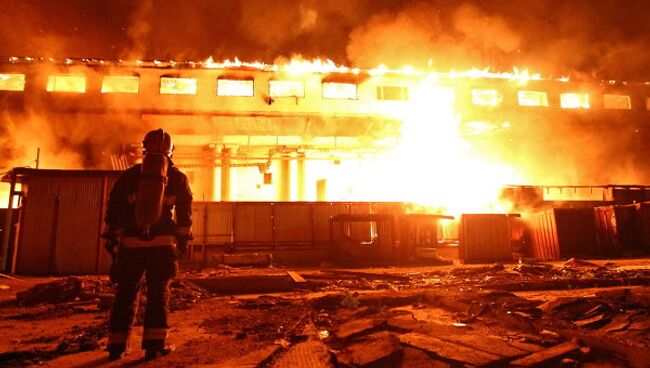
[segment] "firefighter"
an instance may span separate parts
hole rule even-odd
[[[192,195],[187,178],[171,161],[173,146],[170,135],[159,128],[146,134],[142,143],[143,161],[125,171],[114,184],[110,194],[106,217],[107,230],[103,235],[113,260],[109,276],[112,282],[118,284],[110,315],[108,344],[109,360],[119,360],[125,353],[129,333],[136,311],[141,287],[146,283],[147,303],[144,318],[142,347],[145,351],[145,359],[153,359],[172,351],[173,347],[165,344],[169,328],[168,319],[169,283],[176,274],[178,266],[177,261],[183,254],[191,237],[191,209]]]

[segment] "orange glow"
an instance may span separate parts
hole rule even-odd
[[[518,101],[520,106],[539,106],[548,107],[548,95],[546,92],[538,91],[533,91],[519,90],[518,93]]]
[[[589,94],[569,93],[560,94],[560,107],[568,109],[586,109],[590,108],[589,98]]]
[[[86,80],[85,76],[81,75],[54,75],[48,77],[48,81],[46,90],[49,92],[60,92],[81,93],[85,93],[86,89]]]
[[[10,73],[12,74],[0,74],[0,90],[7,91],[23,91],[25,86],[25,74],[16,74]]]
[[[472,102],[474,105],[485,106],[495,106],[501,103],[502,98],[500,94],[497,90],[485,89],[472,89],[471,92],[472,98]]]
[[[0,183],[0,208],[8,208],[9,195],[9,191],[10,187],[9,183]],[[18,208],[19,200],[19,196],[14,196],[13,201],[12,208]],[[15,191],[20,192],[22,187],[22,183],[16,183]],[[0,224],[0,226],[2,225],[4,224]]]
[[[254,80],[240,80],[218,79],[217,84],[217,96],[235,96],[250,97],[254,95]]]
[[[160,94],[194,95],[198,94],[197,93],[197,80],[193,78],[182,78],[164,77],[160,77]]]
[[[139,77],[135,76],[105,76],[102,81],[101,93],[139,93]]]
[[[389,85],[377,86],[377,100],[402,101],[409,99],[409,90],[407,86]]]
[[[501,187],[508,183],[522,182],[524,178],[512,168],[491,159],[475,149],[462,137],[460,119],[456,109],[463,107],[457,105],[453,89],[440,86],[435,78],[428,78],[415,87],[400,113],[403,121],[399,146],[393,151],[379,155],[370,156],[352,163],[341,161],[339,165],[320,168],[317,174],[328,179],[328,200],[393,201],[412,202],[434,211],[454,215],[465,213],[497,212],[502,213],[509,211],[508,203],[500,203],[498,197]]]
[[[271,97],[305,97],[305,92],[304,83],[301,81],[290,81],[271,80],[269,83],[269,93]]]
[[[605,94],[603,97],[603,104],[605,109],[631,110],[631,105],[630,96],[620,95],[611,95]]]
[[[508,79],[517,81],[521,84],[524,84],[530,80],[542,80],[540,73],[530,74],[527,69],[521,70],[515,67],[512,72],[491,72],[488,68],[482,69],[474,68],[467,71],[457,72],[452,70],[449,77],[456,78],[489,78]]]
[[[348,83],[334,83],[326,82],[322,84],[323,92],[322,97],[328,99],[357,99],[357,85]]]

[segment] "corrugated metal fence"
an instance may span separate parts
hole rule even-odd
[[[239,248],[267,248],[313,246],[325,245],[329,243],[330,235],[330,218],[343,214],[399,214],[403,212],[401,203],[371,202],[204,202],[195,202],[193,208],[193,220],[194,245],[206,245],[229,244]],[[371,225],[367,223],[351,224],[351,231],[360,237],[372,233]]]
[[[103,227],[103,220],[108,194],[119,172],[64,172],[48,170],[35,171],[24,179],[25,196],[21,212],[18,247],[15,262],[15,272],[22,274],[39,275],[58,275],[106,273],[109,265],[109,256],[103,250],[100,234]]]
[[[650,201],[636,204],[577,208],[554,208],[542,211],[531,216],[527,220],[530,231],[531,255],[540,260],[554,260],[572,257],[598,258],[603,257],[617,257],[623,255],[632,255],[650,251]]]
[[[103,221],[110,189],[120,173],[111,171],[24,170],[23,177],[25,192],[19,223],[19,237],[13,271],[20,274],[46,275],[106,274],[110,264],[110,257],[104,249],[100,235],[103,228]],[[192,209],[194,225],[194,245],[213,245],[224,244],[239,249],[271,249],[293,247],[306,248],[329,244],[330,218],[339,214],[358,213],[400,213],[401,203],[350,203],[298,202],[195,202]],[[370,231],[369,225],[354,229],[359,232]]]

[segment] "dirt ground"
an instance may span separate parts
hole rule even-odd
[[[121,361],[109,362],[105,351],[108,314],[113,288],[105,277],[35,278],[0,278],[0,366],[83,367],[451,367],[477,366],[650,367],[650,259],[598,261],[571,260],[563,263],[339,269],[239,268],[223,267],[183,272],[172,284],[171,321],[172,329],[169,340],[177,349],[171,354],[153,361],[144,361],[140,343],[142,328],[137,317],[128,354]]]

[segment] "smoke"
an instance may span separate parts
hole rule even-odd
[[[437,70],[447,71],[453,69],[464,69],[480,65],[490,65],[495,66],[506,65],[506,61],[513,53],[517,52],[521,42],[520,38],[516,33],[504,20],[497,16],[490,16],[473,5],[462,5],[444,12],[425,5],[418,5],[395,13],[385,13],[374,16],[364,25],[357,28],[350,34],[350,41],[346,49],[348,58],[356,65],[368,68],[383,64],[396,68],[406,65],[417,66],[421,68],[431,67]]]
[[[147,43],[151,30],[151,25],[150,25],[153,8],[153,0],[142,0],[137,2],[137,6],[130,18],[130,24],[126,32],[131,43],[131,47],[125,54],[125,60],[142,60],[147,54]]]
[[[416,0],[406,1],[389,0],[273,1],[251,0],[216,1],[200,0],[182,3],[170,0],[160,0],[95,2],[26,0],[20,1],[0,0],[0,55],[12,56],[19,55],[64,58],[68,57],[112,59],[121,58],[194,60],[234,58],[271,62],[277,58],[299,54],[306,58],[330,58],[338,63],[372,67],[383,64],[399,67],[406,65],[429,67],[443,71],[477,66],[510,71],[513,66],[524,67],[553,76],[569,75],[591,79],[650,80],[650,21],[650,8],[645,0],[616,1],[612,0],[568,1],[542,0],[533,2],[497,0],[487,1]]]

